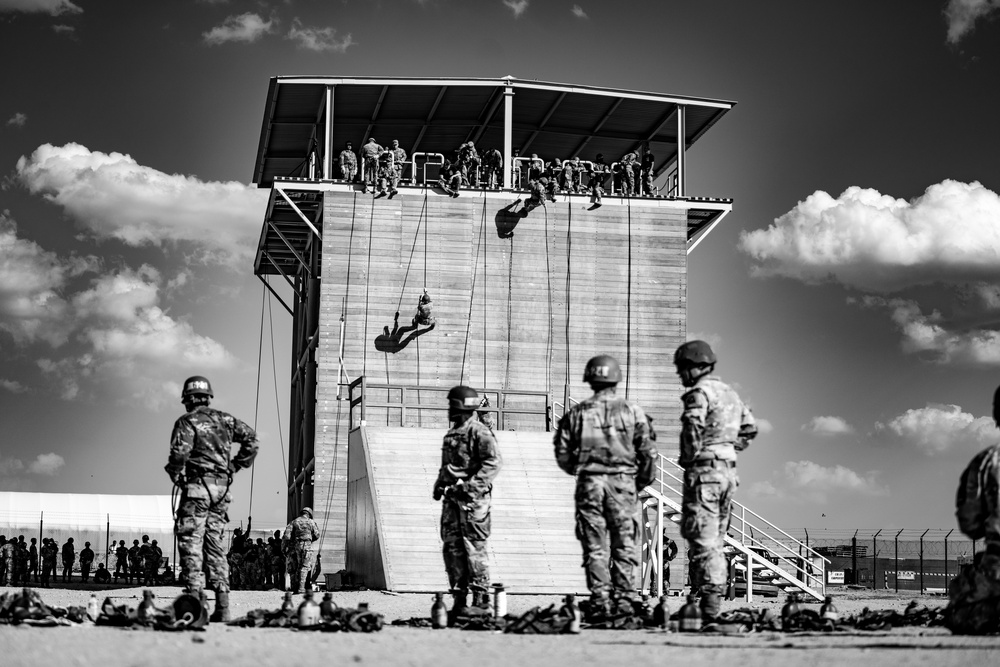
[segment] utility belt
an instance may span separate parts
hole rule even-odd
[[[736,466],[736,461],[714,458],[699,458],[687,464],[686,469],[701,467],[711,467],[717,469],[734,469]]]
[[[231,475],[220,475],[213,473],[209,473],[196,469],[191,469],[191,474],[186,477],[190,480],[201,480],[212,483],[227,485],[231,483]]]

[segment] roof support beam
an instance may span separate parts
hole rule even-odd
[[[504,129],[503,152],[503,186],[509,188],[513,186],[512,172],[513,142],[513,98],[514,94],[513,87],[509,85],[504,88]]]
[[[331,178],[331,158],[333,151],[332,141],[333,119],[334,86],[326,86],[325,115],[325,128],[323,158],[323,179],[328,180]]]
[[[263,275],[257,273],[258,277],[264,285],[285,309],[290,315],[295,316],[292,310],[270,285]],[[269,262],[270,260],[269,256],[268,258]]]
[[[410,156],[417,151],[421,141],[429,126],[448,88],[447,86],[442,86],[433,104],[426,117],[415,141],[410,150]]]
[[[473,131],[466,137],[466,141],[473,141],[473,143],[478,143],[487,126],[488,126],[503,99],[503,93],[498,90],[493,96],[484,109],[486,111],[485,116],[481,115],[482,122],[479,124],[478,128]]]
[[[280,185],[275,185],[274,188],[282,197],[316,236],[317,238],[322,239],[322,235],[314,225],[295,203],[293,202]]]
[[[624,98],[619,98],[614,101],[610,107],[595,126],[586,137],[582,140],[571,154],[573,156],[578,155],[589,142],[593,135],[597,133],[610,118],[622,103]]]
[[[534,130],[527,140],[520,146],[520,152],[526,154],[530,145],[540,132],[544,128],[548,121],[566,96],[567,92],[562,92],[549,109],[544,117]]]
[[[368,122],[367,128],[362,139],[361,145],[363,146],[367,141],[372,132],[372,130],[376,121],[385,97],[387,93],[389,85],[383,86],[378,100],[371,116]]]

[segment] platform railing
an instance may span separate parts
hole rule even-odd
[[[348,385],[350,417],[350,428],[355,428],[367,419],[369,410],[375,408],[385,409],[389,412],[398,412],[400,426],[406,425],[408,418],[414,413],[419,417],[423,411],[438,412],[447,412],[448,406],[446,395],[450,387],[369,383],[362,375]],[[543,419],[545,430],[550,432],[552,424],[552,400],[547,392],[537,391],[484,388],[478,393],[491,399],[491,405],[476,411],[496,414],[496,429],[505,431],[512,415],[537,415]],[[511,397],[531,397],[537,400],[538,407],[509,406],[508,402]],[[386,391],[387,395],[395,394],[399,400],[376,399],[370,394],[374,391]],[[436,393],[433,403],[421,402],[420,395],[427,392]]]

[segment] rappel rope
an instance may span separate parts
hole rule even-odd
[[[256,433],[258,429],[258,424],[261,374],[264,322],[264,312],[267,293],[266,287],[262,286],[261,314],[259,332],[258,361],[257,369],[255,403],[253,431]],[[249,496],[248,516],[252,516],[254,478],[256,459],[251,465],[250,487]]]
[[[486,200],[484,197],[483,209],[479,234],[479,242],[477,246],[470,293],[470,301],[465,340],[460,375],[460,381],[464,383],[466,378],[465,374],[466,362],[470,344],[471,324],[473,313],[480,254],[484,245],[486,216]],[[486,357],[484,348],[484,383],[485,381],[485,369]],[[485,344],[485,310],[484,308],[484,346]],[[485,274],[485,252],[484,255],[484,276]]]
[[[632,238],[631,201],[631,197],[628,200],[627,257],[627,297],[626,304],[627,308],[626,319],[626,363],[625,386],[625,399],[629,397],[630,380],[631,372],[631,333],[632,329],[631,322],[632,254],[632,247],[631,242]]]

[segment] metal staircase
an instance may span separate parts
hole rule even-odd
[[[724,541],[734,554],[731,559],[730,576],[731,582],[736,572],[741,570],[746,573],[746,601],[752,602],[754,585],[769,584],[785,591],[800,591],[820,601],[825,598],[825,569],[828,559],[740,503],[733,500],[731,527]],[[643,590],[648,590],[655,579],[656,595],[662,595],[662,578],[654,574],[662,571],[664,521],[680,522],[683,479],[674,472],[683,473],[683,469],[673,460],[660,454],[657,470],[657,479],[640,494],[647,525],[643,547]]]

